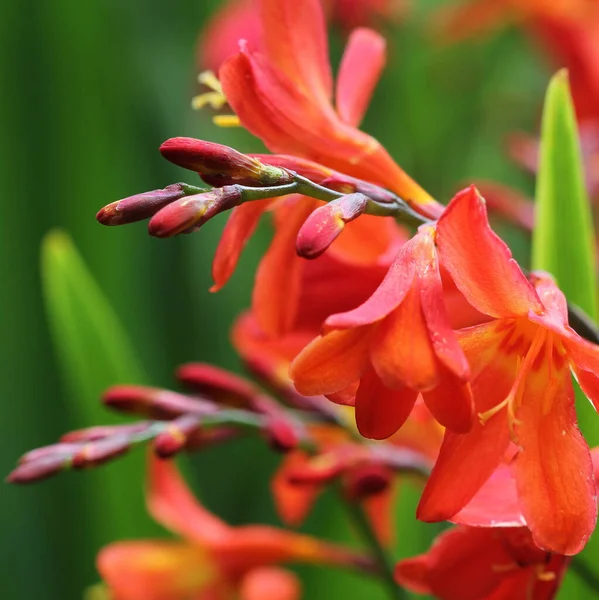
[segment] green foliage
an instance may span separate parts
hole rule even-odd
[[[117,316],[88,270],[69,237],[61,231],[53,231],[46,236],[42,246],[42,273],[44,296],[60,368],[67,384],[69,407],[81,427],[119,422],[123,420],[110,414],[102,407],[100,396],[107,387],[114,384],[140,384],[146,382],[146,377]],[[89,494],[86,506],[90,513],[91,522],[95,525],[95,543],[106,543],[124,536],[138,536],[156,532],[143,508],[143,484],[144,472],[143,455],[139,453],[118,461],[109,468],[97,470],[89,482]]]
[[[569,301],[579,306],[595,319],[597,314],[596,262],[595,258],[594,237],[589,199],[585,189],[581,152],[577,124],[569,88],[567,71],[562,70],[553,77],[548,87],[543,114],[539,166],[536,193],[536,224],[533,236],[532,267],[552,273]]]

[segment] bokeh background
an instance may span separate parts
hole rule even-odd
[[[224,219],[216,219],[195,235],[166,240],[149,239],[143,224],[122,228],[103,228],[93,218],[99,207],[116,199],[193,177],[162,160],[156,148],[168,137],[186,135],[232,144],[243,150],[261,150],[260,143],[239,129],[216,129],[207,113],[192,112],[189,99],[197,92],[196,44],[203,26],[220,5],[220,0],[103,0],[3,1],[0,23],[0,70],[3,80],[0,116],[0,331],[2,336],[0,370],[0,471],[8,474],[18,456],[30,448],[54,442],[62,432],[113,419],[95,404],[103,388],[111,384],[142,381],[159,386],[173,386],[173,369],[183,361],[200,360],[242,371],[228,340],[228,326],[248,302],[255,265],[268,240],[269,226],[264,222],[231,281],[219,295],[210,295],[210,263]],[[515,130],[537,132],[544,89],[552,69],[522,33],[508,29],[454,47],[445,47],[431,34],[430,15],[443,2],[421,0],[403,21],[382,25],[389,42],[389,63],[364,125],[421,184],[442,200],[471,178],[492,178],[532,194],[534,181],[505,157],[505,135]],[[112,465],[109,480],[101,472],[69,473],[28,488],[3,486],[0,516],[0,597],[9,599],[75,600],[98,579],[93,559],[101,545],[119,538],[166,535],[144,515],[142,454],[139,450],[120,465]],[[64,338],[48,323],[42,292],[39,251],[45,236],[56,228],[67,231],[130,338],[139,365],[115,378],[109,365],[110,345],[93,344],[80,350],[83,373],[65,365]],[[261,445],[246,441],[193,458],[188,472],[206,504],[233,524],[256,520],[277,523],[268,494],[268,475],[276,461]],[[374,585],[346,575],[305,568],[306,598],[383,598]],[[419,491],[405,485],[398,508],[398,557],[424,550],[438,529],[411,521]],[[352,539],[343,514],[330,497],[322,500],[305,528],[335,539]],[[528,249],[525,235],[499,225],[525,265]],[[333,27],[331,50],[334,62],[340,57],[344,32]],[[98,308],[84,302],[73,309],[84,315]],[[84,339],[94,340],[94,333],[80,331]]]

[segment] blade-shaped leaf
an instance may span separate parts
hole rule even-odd
[[[577,305],[596,320],[597,313],[596,266],[594,244],[594,237],[589,200],[585,189],[582,159],[577,124],[570,92],[567,71],[562,70],[552,78],[546,96],[542,122],[540,158],[536,192],[536,224],[533,235],[532,267],[553,273],[569,302]]]
[[[147,378],[117,317],[68,236],[62,232],[56,231],[47,235],[42,246],[42,275],[45,304],[59,363],[66,385],[74,419],[80,427],[119,422],[123,420],[101,407],[100,396],[103,390],[112,385],[126,383],[144,383]],[[136,452],[112,464],[86,475],[85,489],[89,491],[86,505],[90,511],[89,522],[96,528],[94,541],[96,545],[127,536],[144,536],[157,530],[145,512],[143,497],[143,480],[144,474],[143,453]]]

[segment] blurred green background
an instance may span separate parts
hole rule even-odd
[[[233,144],[243,150],[258,150],[261,144],[240,130],[218,130],[207,115],[192,112],[189,101],[196,90],[195,45],[203,25],[220,4],[219,0],[103,0],[35,2],[4,0],[0,30],[0,69],[4,81],[0,115],[0,175],[3,194],[0,224],[0,328],[3,337],[0,384],[0,470],[7,474],[23,451],[55,441],[62,432],[112,420],[93,402],[109,384],[142,381],[159,386],[173,386],[172,370],[183,361],[202,360],[240,370],[226,333],[235,315],[248,304],[255,264],[269,237],[268,223],[251,244],[230,284],[216,296],[209,293],[210,264],[223,222],[222,217],[204,227],[200,233],[171,240],[149,239],[143,225],[104,229],[93,218],[99,207],[116,199],[193,177],[162,160],[156,148],[169,136],[187,135]],[[389,64],[363,127],[381,140],[407,171],[443,201],[470,177],[486,177],[517,186],[532,195],[533,181],[504,157],[504,135],[514,130],[537,131],[543,92],[551,72],[522,35],[509,31],[453,48],[444,48],[431,37],[427,17],[440,2],[418,2],[406,22],[384,28],[390,44]],[[97,580],[93,558],[101,545],[118,538],[162,535],[145,515],[142,491],[141,451],[113,469],[108,480],[101,472],[70,473],[29,488],[2,487],[1,598],[59,600],[80,598],[84,588]],[[75,352],[85,371],[77,374],[64,368],[65,349],[53,340],[44,308],[39,266],[40,246],[46,233],[58,227],[68,232],[133,343],[136,366],[114,365],[109,340]],[[268,494],[268,476],[277,461],[260,445],[245,441],[194,458],[190,472],[207,505],[234,524],[258,519],[277,523]],[[331,598],[336,590],[351,598],[384,598],[371,583],[358,584],[355,577],[306,569],[306,598]],[[425,550],[437,529],[411,522],[418,492],[405,485],[398,510],[398,557]],[[306,527],[309,532],[326,526],[326,536],[349,539],[344,515],[329,496],[322,501]],[[72,309],[78,320],[93,319],[97,304],[87,303],[85,294]],[[525,264],[528,248],[524,235],[502,228]],[[332,55],[339,58],[344,34],[333,31]],[[99,340],[103,333],[74,328],[86,340]],[[103,511],[110,511],[110,521],[102,518]]]

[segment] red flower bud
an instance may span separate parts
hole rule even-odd
[[[369,200],[364,194],[355,193],[342,197],[316,209],[306,220],[299,231],[296,241],[297,254],[306,258],[316,258],[324,252],[342,232],[346,224],[360,216],[365,210]]]
[[[20,484],[36,482],[51,476],[67,467],[70,463],[70,458],[61,452],[60,454],[50,454],[22,463],[7,476],[6,481],[9,483],[15,483]]]
[[[240,204],[242,200],[242,193],[238,186],[232,185],[216,189],[200,194],[185,197],[169,204],[156,213],[149,222],[148,230],[151,235],[157,237],[171,237],[183,233],[188,233],[197,229],[208,220],[219,213],[232,208]]]
[[[222,185],[241,183],[248,185],[263,186],[271,186],[287,184],[293,181],[294,175],[285,169],[266,165],[256,158],[245,155],[230,147],[210,142],[189,138],[179,137],[170,139],[163,143],[160,149],[163,156],[168,160],[179,166],[197,172],[203,177],[211,178],[216,176]]]
[[[106,391],[103,397],[104,403],[120,411],[147,416],[155,419],[168,420],[190,413],[196,414],[200,413],[204,414],[213,412],[217,409],[210,403],[206,401],[189,397],[178,393],[162,389],[142,386],[116,386]]]
[[[170,203],[185,196],[185,192],[181,184],[174,184],[160,190],[156,190],[135,195],[109,204],[101,209],[96,215],[96,219],[104,225],[113,226],[127,224],[143,220],[149,218],[165,206]]]
[[[348,499],[354,501],[361,500],[380,493],[388,488],[392,480],[392,472],[386,466],[379,463],[370,462],[362,464],[346,471],[344,478],[344,489]]]
[[[199,363],[189,363],[178,368],[176,375],[181,382],[196,392],[206,395],[216,402],[238,407],[246,407],[251,405],[253,398],[258,394],[258,390],[248,381],[229,372],[209,364]]]
[[[72,467],[76,469],[96,466],[122,455],[130,449],[131,442],[127,435],[118,435],[87,443],[81,447],[72,458]]]
[[[297,430],[290,421],[282,416],[277,415],[268,418],[265,425],[264,430],[270,445],[274,449],[281,452],[288,452],[297,447],[299,440]]]
[[[140,422],[129,425],[96,426],[69,432],[63,435],[60,439],[61,442],[87,442],[94,441],[119,434],[128,435],[134,435],[147,429],[152,424],[149,422]]]
[[[172,456],[181,451],[189,442],[193,440],[194,434],[197,434],[201,425],[201,421],[198,415],[186,414],[170,422],[164,432],[160,433],[155,439],[154,444],[154,449],[157,455],[162,458],[167,458]]]

